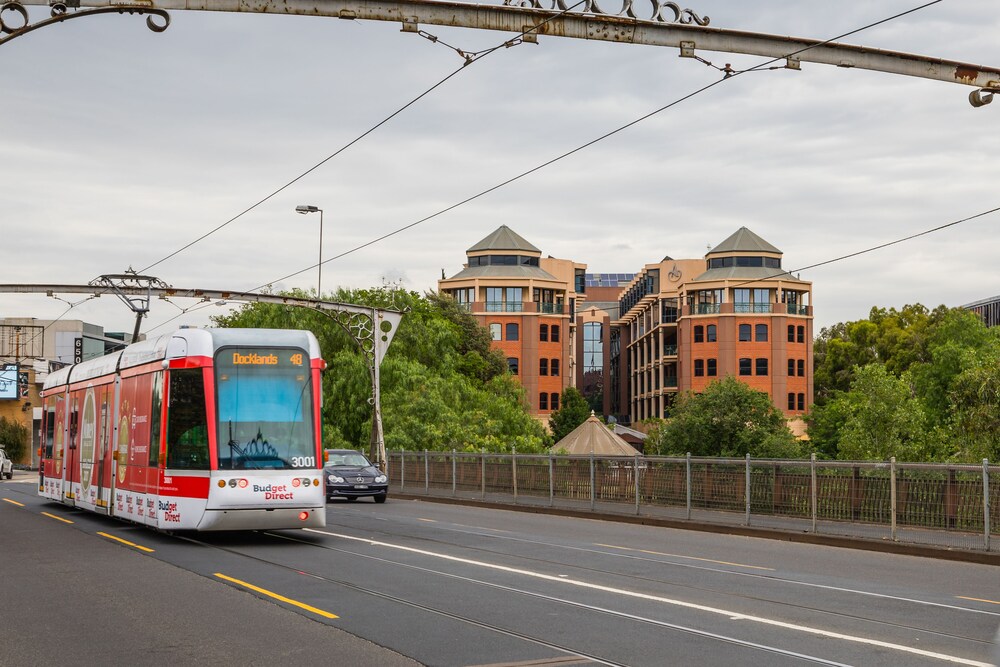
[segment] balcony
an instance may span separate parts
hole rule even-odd
[[[700,315],[715,314],[719,314],[721,309],[721,304],[716,304],[700,303],[695,305],[695,314]]]
[[[664,356],[677,356],[678,350],[678,346],[675,344],[671,345],[666,343],[663,347],[663,352]]]
[[[739,313],[772,313],[772,305],[769,303],[760,304],[756,303],[740,302],[736,302],[734,305],[734,312]]]
[[[565,306],[562,304],[547,303],[541,302],[535,302],[539,313],[552,314],[565,314]]]
[[[808,315],[809,307],[803,305],[787,304],[787,313],[791,315]]]
[[[503,302],[489,301],[485,303],[487,313],[488,312],[523,312],[523,304],[520,302]]]
[[[678,378],[675,376],[668,376],[664,378],[663,384],[664,388],[671,389],[676,389],[678,386]]]

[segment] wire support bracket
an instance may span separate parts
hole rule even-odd
[[[167,11],[159,8],[130,5],[116,5],[83,9],[79,9],[79,0],[69,0],[65,2],[49,2],[50,17],[31,24],[27,8],[17,0],[11,0],[0,4],[0,45],[15,38],[44,27],[76,18],[110,13],[147,15],[146,24],[151,31],[158,33],[165,31],[170,23],[170,17]]]

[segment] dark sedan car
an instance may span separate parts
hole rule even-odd
[[[387,497],[388,485],[388,478],[362,454],[353,450],[329,449],[325,451],[326,461],[324,465],[324,474],[327,500],[340,497],[352,501],[360,497],[371,496],[376,503],[384,503]]]

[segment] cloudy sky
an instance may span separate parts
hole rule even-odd
[[[453,49],[399,30],[399,24],[315,18],[177,11],[163,34],[152,33],[138,16],[91,16],[42,29],[0,45],[0,184],[0,283],[84,284],[101,274],[144,269],[176,287],[247,290],[272,282],[276,289],[316,287],[316,269],[291,275],[317,262],[319,216],[295,214],[299,203],[324,208],[324,257],[331,257],[415,222],[603,135],[720,78],[719,71],[663,48],[541,37],[538,42],[500,50],[470,66],[380,129],[217,233],[164,262],[160,260],[246,209],[314,166],[459,67],[463,61]],[[742,75],[482,198],[323,266],[323,287],[369,287],[393,280],[421,293],[460,269],[466,249],[505,223],[549,255],[585,262],[590,272],[632,272],[663,257],[698,257],[744,225],[784,251],[784,267],[793,271],[1000,207],[1000,103],[974,110],[966,100],[971,88],[941,82],[803,63],[802,71],[779,70]],[[890,248],[802,272],[813,284],[817,325],[864,318],[872,306],[899,307],[908,303],[955,306],[1000,294],[998,213]],[[843,41],[1000,67],[1000,17],[995,0],[948,0]],[[810,2],[691,0],[687,5],[717,27],[828,39],[920,4],[917,0]],[[112,296],[77,305],[66,317],[131,331],[132,315]],[[56,317],[68,306],[45,296],[0,294],[0,316]],[[503,33],[422,26],[442,41],[467,51],[486,49],[512,37]],[[151,330],[193,304],[156,302],[143,330]],[[703,58],[740,69],[761,63],[760,58],[701,52]],[[169,322],[199,324],[224,309],[212,306]],[[43,8],[32,7],[32,20],[44,18]]]

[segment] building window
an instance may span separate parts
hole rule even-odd
[[[795,376],[795,359],[788,359],[788,376]]]
[[[739,341],[743,342],[747,342],[751,341],[751,324],[739,324]]]
[[[788,325],[787,332],[788,330],[788,342],[795,342],[795,325]]]
[[[559,359],[551,359],[550,366],[550,371],[552,376],[559,376]]]
[[[739,358],[739,375],[744,376],[750,376],[752,373],[752,360],[749,358]]]
[[[511,374],[515,375],[519,374],[519,359],[515,357],[511,357],[507,358],[508,368]]]
[[[795,410],[796,402],[796,398],[795,393],[788,393],[788,403],[787,401],[788,410]]]
[[[704,376],[704,360],[700,359],[696,359],[694,362],[694,376],[699,377]]]
[[[550,398],[550,404],[552,410],[559,410],[559,393],[551,393]]]
[[[717,325],[708,325],[706,328],[706,342],[712,343],[717,341]]]
[[[702,343],[704,340],[704,327],[700,325],[694,327],[693,335],[694,337],[694,343]]]
[[[517,323],[506,323],[506,340],[511,341],[519,341],[519,328]]]
[[[804,326],[797,326],[797,343],[805,343],[804,334]]]
[[[559,325],[551,325],[551,342],[559,342]]]
[[[502,288],[494,287],[486,287],[486,308],[487,312],[503,312],[503,292]]]
[[[548,359],[543,358],[539,360],[539,376],[548,376]]]
[[[548,410],[548,394],[542,391],[539,395],[539,410]]]
[[[489,326],[492,341],[500,341],[502,338],[502,325],[499,323],[490,323]]]
[[[601,323],[591,322],[583,323],[583,370],[585,374],[596,371],[599,372],[603,371],[603,331]]]
[[[756,375],[761,376],[768,376],[768,358],[756,358]]]
[[[540,342],[547,342],[548,338],[549,328],[547,324],[541,324],[539,328],[539,338]],[[790,337],[791,335],[791,328],[790,326]]]
[[[801,359],[797,361],[798,369],[798,375],[804,377],[805,375],[805,361]]]
[[[768,342],[768,324],[755,324],[755,342]]]
[[[714,357],[707,360],[707,376],[712,377],[717,376],[717,361]]]
[[[800,412],[805,410],[805,396],[802,392],[797,395],[797,408]]]

